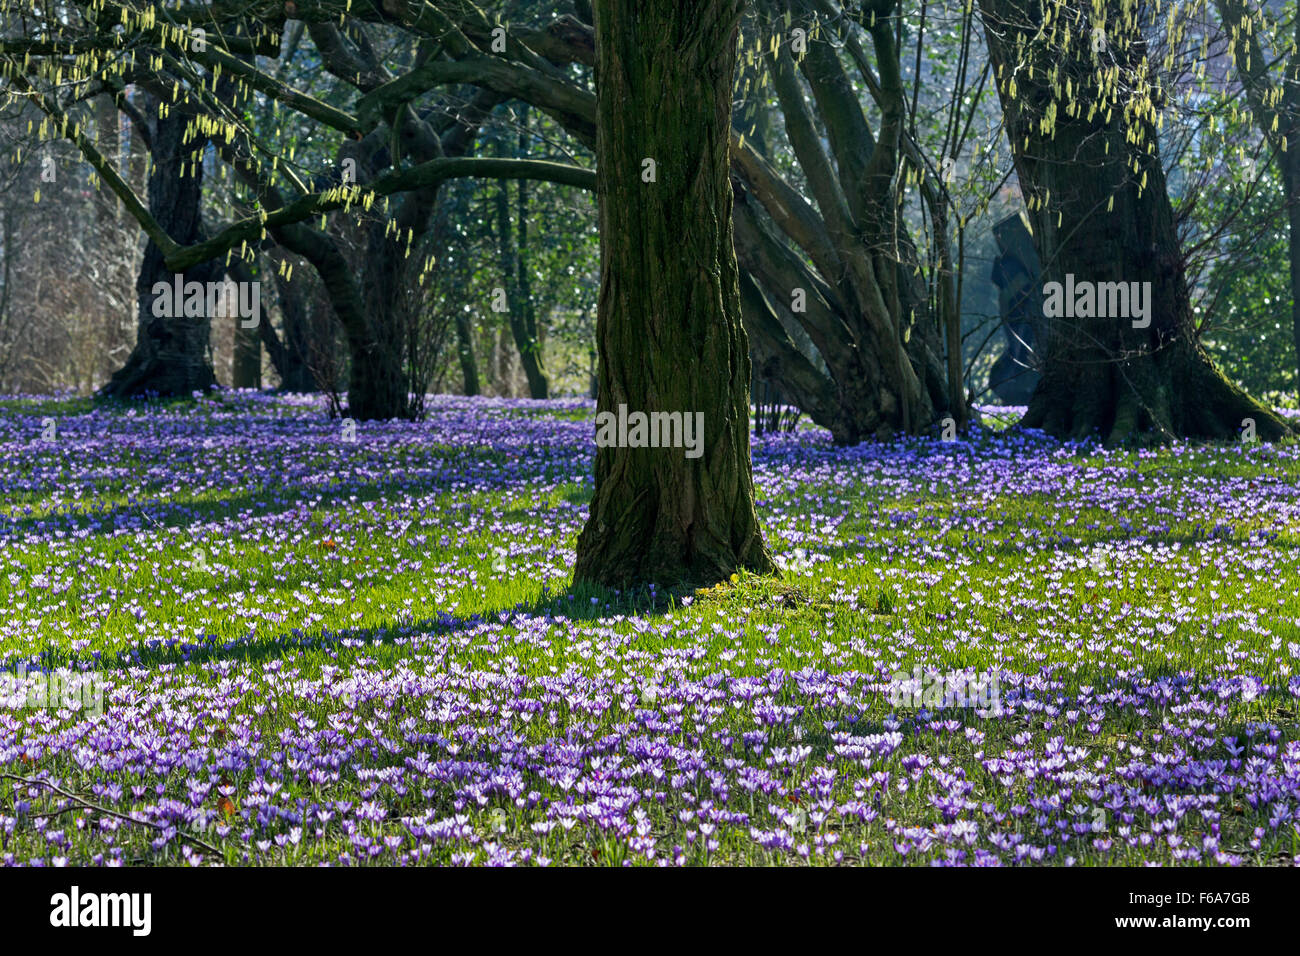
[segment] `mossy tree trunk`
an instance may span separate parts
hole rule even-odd
[[[597,335],[600,362],[598,411],[703,413],[704,431],[701,457],[687,458],[683,448],[599,447],[596,454],[595,489],[589,519],[578,541],[575,578],[609,585],[713,583],[742,568],[770,572],[773,563],[762,541],[754,506],[749,445],[750,360],[741,317],[738,272],[732,239],[728,141],[737,31],[743,0],[599,0],[594,4],[597,59],[597,181],[602,255]]]

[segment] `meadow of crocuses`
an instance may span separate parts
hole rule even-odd
[[[0,402],[0,665],[17,691],[0,700],[0,859],[7,864],[574,864],[1237,865],[1300,864],[1300,445],[1227,445],[1110,452],[987,424],[958,442],[918,439],[838,450],[817,430],[754,440],[758,511],[782,577],[743,577],[694,594],[571,588],[573,549],[591,490],[592,404],[435,398],[425,423],[358,423],[354,437],[315,399],[224,391],[190,402],[98,408],[83,400],[20,398]],[[33,703],[24,691],[55,674],[102,688],[102,708]],[[907,694],[939,676],[996,688],[991,699],[934,702]]]

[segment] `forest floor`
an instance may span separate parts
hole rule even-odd
[[[0,404],[0,863],[932,864],[1300,864],[1300,444],[1190,446],[1115,452],[995,427],[954,443],[918,439],[838,450],[817,430],[754,440],[758,515],[783,577],[743,577],[694,595],[570,589],[573,548],[591,494],[591,403],[436,398],[426,423],[358,423],[354,436],[312,399],[220,391],[201,401],[96,410],[87,401],[19,399]]]

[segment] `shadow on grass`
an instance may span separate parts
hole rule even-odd
[[[0,665],[0,674],[25,666],[28,671],[62,669],[105,671],[166,665],[202,664],[222,660],[254,663],[275,659],[295,652],[333,649],[355,641],[385,644],[420,635],[460,633],[488,623],[543,621],[594,622],[617,617],[658,617],[682,605],[682,597],[695,598],[688,589],[658,589],[646,587],[621,591],[583,582],[554,592],[544,588],[538,599],[466,615],[445,613],[410,621],[395,619],[383,624],[333,630],[324,626],[305,632],[298,627],[266,638],[253,633],[243,638],[225,639],[210,636],[195,640],[150,641],[109,652],[75,652],[65,649],[46,649],[32,657],[12,657]]]
[[[133,502],[98,508],[18,518],[0,513],[0,538],[21,533],[88,531],[99,536],[118,530],[118,520],[135,519],[121,529],[131,531],[154,528],[183,529],[195,523],[224,520],[241,516],[265,517],[290,513],[307,505],[313,510],[354,507],[405,493],[426,496],[452,492],[466,477],[434,466],[431,461],[416,468],[394,469],[407,472],[405,477],[351,484],[261,486],[224,497],[189,497],[164,501]],[[519,476],[508,473],[497,475],[486,473],[473,476],[478,493],[508,492],[519,487]],[[576,505],[590,501],[590,491],[568,492],[563,499]],[[495,453],[485,449],[478,457],[490,464]],[[466,510],[470,505],[448,506],[447,511]]]

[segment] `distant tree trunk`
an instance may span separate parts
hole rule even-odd
[[[1090,41],[1088,6],[1076,0],[1049,13],[1045,0],[981,0],[990,51],[1017,171],[1027,201],[1045,283],[1100,283],[1149,284],[1149,325],[1137,328],[1129,315],[1047,319],[1045,367],[1022,424],[1073,440],[1096,434],[1111,444],[1147,435],[1157,437],[1229,438],[1239,436],[1245,419],[1252,420],[1258,437],[1272,440],[1291,431],[1281,419],[1235,387],[1217,370],[1198,342],[1186,274],[1156,139],[1155,117],[1127,118],[1124,101],[1145,59],[1145,41],[1138,25],[1124,31],[1118,5],[1107,4],[1109,35],[1098,53]],[[1105,73],[1119,66],[1118,95],[1095,88],[1099,59]],[[1076,31],[1069,49],[1041,38]],[[1072,83],[1073,99],[1063,98],[1066,78]],[[1056,121],[1044,123],[1051,104]]]
[[[285,392],[306,393],[318,391],[320,387],[312,375],[309,338],[314,332],[300,284],[296,285],[278,270],[274,272],[283,330],[283,342],[278,341],[271,322],[264,320],[259,330],[280,381],[280,389]],[[332,325],[328,321],[315,324],[325,326],[318,332],[328,335],[333,333]]]
[[[120,115],[111,95],[103,94],[95,99],[97,147],[104,159],[116,169],[120,162]],[[117,197],[100,183],[96,206],[96,221],[101,230],[111,229],[118,224],[119,203]]]
[[[739,193],[735,209],[736,250],[741,264],[753,279],[756,289],[744,290],[746,324],[760,362],[760,376],[774,383],[841,445],[925,432],[947,412],[960,422],[967,417],[959,373],[952,384],[940,358],[943,346],[919,269],[924,266],[901,215],[899,164],[909,147],[905,133],[907,102],[893,17],[896,0],[875,0],[857,5],[844,4],[838,27],[829,22],[818,38],[809,38],[804,57],[783,42],[766,56],[785,131],[805,182],[796,190],[746,139],[734,142],[733,159]],[[858,48],[848,22],[856,20],[872,40],[876,67],[866,74],[880,121],[874,132],[841,59],[841,49]],[[799,324],[815,345],[825,369],[801,356],[777,317],[777,310]],[[810,3],[766,0],[757,7],[772,21],[809,15]],[[940,311],[953,304],[941,291]],[[950,272],[942,268],[939,282],[946,282]]]
[[[531,399],[547,399],[550,382],[543,366],[534,305],[527,273],[527,216],[528,185],[523,179],[517,182],[517,205],[518,229],[513,228],[509,197],[509,183],[501,182],[496,196],[497,212],[497,225],[500,267],[505,278],[510,329],[519,353],[521,366],[527,379]],[[527,147],[526,135],[521,133],[520,139],[521,151]]]
[[[307,336],[299,287],[290,282],[280,270],[274,269],[273,274],[285,331],[283,342],[264,310],[256,327],[249,330],[237,325],[235,336],[235,360],[232,374],[234,387],[262,387],[261,349],[264,345],[272,367],[280,380],[280,390],[287,392],[313,392],[319,390],[309,368]],[[249,283],[259,280],[248,264],[233,258],[227,271],[229,278],[237,282]],[[243,362],[249,363],[245,371],[240,371],[241,353]],[[267,270],[262,268],[259,275],[266,276]]]
[[[1294,145],[1300,140],[1300,17],[1292,17],[1292,44],[1287,58],[1266,55],[1260,37],[1262,22],[1256,11],[1244,0],[1215,0],[1220,17],[1230,36],[1229,48],[1256,126],[1278,160],[1287,208],[1289,235],[1289,259],[1292,325],[1296,368],[1296,390],[1300,394],[1300,155]],[[1270,37],[1277,51],[1279,36]]]
[[[234,352],[232,362],[232,386],[236,388],[260,388],[262,384],[262,368],[261,341],[257,328],[244,328],[242,323],[236,326],[234,338]]]
[[[173,284],[173,273],[165,265],[162,253],[151,240],[146,247],[136,286],[138,304],[136,345],[125,364],[100,391],[100,397],[121,399],[141,395],[178,396],[209,388],[215,381],[209,354],[210,317],[205,314],[198,316],[155,316],[154,283]],[[187,117],[177,110],[156,121],[151,135],[153,166],[148,179],[148,207],[162,228],[181,245],[193,244],[202,238],[201,220],[203,137],[185,142]],[[207,262],[185,271],[183,282],[219,281],[224,268],[219,262]],[[151,104],[150,115],[156,115],[156,104]]]
[[[414,387],[422,388],[413,357],[426,343],[420,342],[420,321],[410,310],[424,308],[409,295],[426,260],[411,250],[429,234],[439,201],[440,186],[432,185],[404,194],[393,216],[371,217],[361,281],[362,314],[358,315],[336,297],[331,297],[345,330],[350,359],[347,414],[360,420],[418,417],[424,397],[411,395]],[[480,124],[502,97],[497,93],[481,92],[451,120],[441,134],[407,105],[398,105],[385,117],[390,127],[400,129],[400,135],[388,141],[403,143],[399,154],[388,154],[381,160],[378,150],[363,158],[365,167],[398,167],[404,157],[417,163],[438,157],[462,157],[470,154]],[[321,274],[328,288],[332,280]]]
[[[703,413],[701,457],[687,458],[682,447],[597,447],[594,495],[588,521],[578,540],[575,579],[617,586],[649,581],[667,585],[717,582],[743,567],[766,573],[774,567],[761,537],[754,506],[749,445],[750,360],[743,326],[732,236],[728,149],[737,31],[743,0],[598,0],[594,5],[597,58],[597,178],[602,259],[597,338],[600,359],[598,413],[638,412]]]
[[[501,397],[513,397],[514,391],[512,357],[512,350],[507,339],[507,331],[503,328],[499,328],[493,338],[492,352],[489,361],[489,378],[495,392]]]
[[[473,330],[468,314],[458,309],[455,314],[455,328],[457,339],[457,350],[463,378],[463,393],[468,396],[478,396],[481,392],[478,370],[473,338]]]
[[[414,282],[419,259],[411,254],[412,238],[426,235],[437,201],[438,187],[427,187],[407,194],[396,212],[393,229],[384,218],[375,217],[370,221],[363,286],[366,310],[364,322],[345,325],[350,355],[348,414],[358,420],[410,418],[415,414],[411,394],[411,371],[406,362],[412,327],[405,314],[407,285]]]
[[[260,388],[262,384],[262,343],[258,327],[245,327],[242,321],[236,323],[234,335],[231,385],[236,388]],[[265,315],[259,317],[259,326],[268,321]]]
[[[1293,340],[1297,373],[1296,382],[1297,393],[1300,394],[1300,151],[1289,150],[1278,157],[1283,170],[1282,178],[1287,206],[1289,233],[1289,267]],[[1290,142],[1298,142],[1300,136],[1293,136]],[[1295,130],[1300,134],[1300,126]]]
[[[519,224],[517,232],[516,279],[519,299],[524,309],[524,329],[529,345],[529,362],[525,362],[525,371],[529,381],[531,398],[543,400],[548,399],[550,381],[543,362],[543,335],[537,319],[537,308],[534,300],[529,272],[527,219],[528,213],[529,183],[522,179],[517,182],[517,212]]]
[[[102,250],[109,253],[111,264],[107,277],[113,288],[112,300],[129,299],[128,284],[133,280],[134,256],[137,235],[134,228],[123,229],[123,214],[116,195],[97,179],[99,190],[95,212],[96,220],[96,241]],[[115,356],[130,340],[130,323],[124,309],[112,307],[104,310],[101,320],[101,344],[91,374],[96,383],[106,381],[118,367]],[[100,95],[96,100],[96,126],[97,146],[102,156],[116,169],[129,175],[129,171],[122,171],[121,116],[112,96]]]

